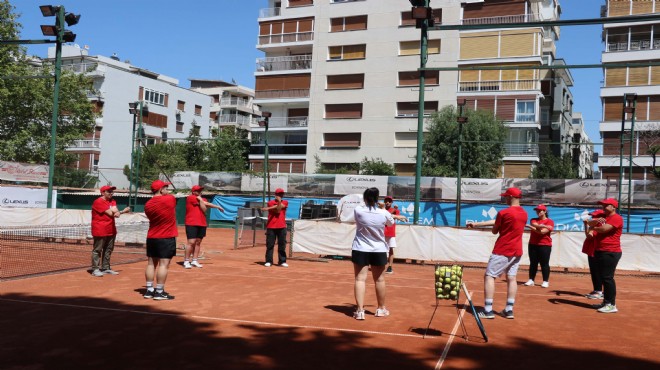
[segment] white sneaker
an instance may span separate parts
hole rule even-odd
[[[103,272],[102,272],[98,269],[97,269],[92,272],[92,275],[96,277],[100,277],[104,276]]]
[[[267,262],[263,265],[266,267],[270,267],[272,264],[269,262]]]
[[[281,263],[280,266],[283,267],[288,267],[290,266],[286,263]]]
[[[529,280],[525,283],[523,284],[526,286],[533,286],[535,285],[534,281],[530,279],[531,280]]]
[[[191,265],[196,267],[201,268],[204,266],[197,261],[193,260],[191,263]]]
[[[377,317],[385,317],[390,315],[390,313],[387,309],[383,307],[381,310],[381,308],[377,308],[375,315]]]
[[[357,320],[365,320],[365,311],[363,310],[361,311],[355,311],[353,315],[353,317]]]
[[[184,268],[189,269],[193,268],[192,267],[191,263],[188,261],[184,261],[184,265],[183,263]]]
[[[543,288],[548,288],[549,286],[549,282],[545,281],[544,280],[541,286]]]
[[[615,305],[610,304],[612,303],[607,303],[602,307],[597,309],[598,312],[603,313],[614,313],[618,312],[618,310]]]

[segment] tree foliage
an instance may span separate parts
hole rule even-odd
[[[468,122],[463,125],[463,135],[461,169],[461,177],[478,178],[496,178],[505,153],[504,146],[508,130],[502,121],[497,120],[490,111],[468,110],[463,114],[468,117]],[[422,176],[457,177],[458,155],[459,125],[457,121],[458,114],[456,108],[452,106],[446,106],[433,116],[428,127],[428,133],[425,137],[422,164]]]
[[[538,179],[574,179],[578,177],[578,173],[573,162],[572,157],[569,153],[564,154],[561,158],[556,156],[551,153],[547,153],[546,155],[541,156],[541,159],[539,163],[532,171],[531,178]]]
[[[365,156],[360,165],[359,170],[360,174],[367,175],[395,176],[396,174],[394,166],[385,162],[380,158],[373,158],[369,159]]]
[[[660,157],[660,123],[653,123],[648,126],[647,129],[639,132],[639,136],[646,153],[652,157],[651,171],[656,178],[660,179],[660,163],[658,163],[658,157]]]

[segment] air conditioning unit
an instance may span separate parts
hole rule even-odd
[[[558,122],[552,122],[551,124],[551,128],[554,130],[558,130],[560,127],[560,123]]]

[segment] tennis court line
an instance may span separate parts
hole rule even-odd
[[[450,336],[446,344],[442,354],[436,365],[434,369],[437,370],[441,369],[448,354],[450,348],[459,326],[460,322],[463,318],[466,308],[465,308],[468,303],[466,299],[461,310],[459,318],[457,318],[456,322],[453,328]]]
[[[420,339],[424,339],[423,335],[419,335],[364,330],[326,327],[305,325],[284,324],[269,322],[225,318],[194,315],[178,314],[159,312],[153,312],[93,306],[58,303],[32,301],[0,298],[0,301],[44,305],[51,306],[65,307],[105,311],[131,313],[149,315],[171,317],[182,317],[190,319],[197,319],[245,324],[280,327],[318,330],[370,334],[391,336],[400,337],[407,337]],[[425,338],[432,338],[436,339],[441,337],[435,336],[428,336]]]

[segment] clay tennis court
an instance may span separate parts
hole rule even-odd
[[[172,301],[155,301],[142,298],[145,262],[113,266],[121,275],[93,278],[85,270],[0,282],[0,367],[4,369],[206,368],[223,369],[456,369],[659,369],[660,361],[657,334],[660,330],[660,278],[617,275],[619,314],[599,314],[589,306],[595,302],[581,296],[590,290],[589,275],[553,273],[550,288],[519,286],[514,321],[498,317],[484,322],[490,342],[484,343],[469,309],[464,310],[465,296],[461,295],[457,310],[453,301],[442,301],[424,338],[435,305],[433,265],[395,264],[395,274],[387,276],[389,318],[374,318],[375,304],[373,282],[368,283],[366,302],[367,320],[358,322],[351,317],[354,308],[352,264],[347,260],[314,261],[290,258],[290,268],[262,266],[264,247],[232,250],[234,230],[211,229],[203,244],[206,251],[205,268],[186,270],[180,265],[182,257],[175,258],[165,289],[177,298]],[[478,308],[483,305],[483,268],[473,267],[464,270],[464,279]],[[505,300],[505,282],[497,280],[494,309],[502,310]],[[465,338],[456,314],[462,314],[469,337]],[[519,283],[526,281],[527,270],[519,272]]]

